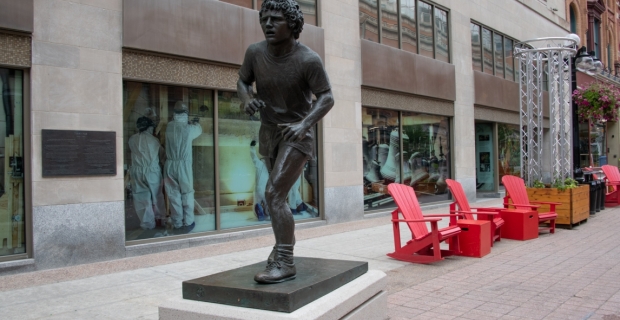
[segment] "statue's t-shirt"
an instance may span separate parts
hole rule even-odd
[[[266,107],[260,110],[262,124],[273,125],[285,123],[291,123],[300,121],[308,115],[312,106],[312,95],[324,92],[332,88],[319,55],[303,44],[297,42],[292,51],[283,57],[275,57],[269,54],[266,40],[249,46],[246,52],[243,64],[239,72],[240,78],[244,83],[251,83],[256,82],[257,98],[265,102]]]

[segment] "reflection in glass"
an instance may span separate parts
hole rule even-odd
[[[483,59],[483,65],[484,63],[483,69],[484,73],[493,74],[493,52],[492,37],[492,33],[489,29],[482,28],[482,37]]]
[[[0,157],[3,164],[0,170],[2,177],[0,184],[0,256],[26,253],[24,198],[24,172],[23,119],[23,71],[0,68],[0,88],[2,96],[0,100],[0,131],[3,137],[0,141]]]
[[[409,112],[402,112],[403,136],[403,157],[402,170],[404,183],[413,187],[420,203],[448,200],[448,191],[445,179],[451,178],[450,163],[450,137],[449,118],[440,116],[428,115]]]
[[[362,107],[362,138],[364,171],[363,169],[364,181],[364,206],[365,210],[374,210],[394,207],[395,205],[392,198],[387,191],[387,185],[394,182],[401,183],[400,160],[400,141],[398,111]],[[406,140],[404,134],[402,138]]]
[[[472,62],[473,70],[482,71],[482,60],[481,45],[480,26],[472,23],[470,25],[471,32],[472,52]]]
[[[506,175],[520,176],[521,172],[520,159],[520,133],[519,126],[499,123],[498,126],[498,165],[500,186],[502,183],[502,177]]]
[[[436,59],[445,62],[449,62],[449,44],[448,31],[449,33],[448,24],[448,14],[446,11],[436,8],[435,9],[435,27]]]
[[[304,17],[304,23],[306,24],[317,25],[317,19],[316,0],[297,0],[298,5],[299,4]]]
[[[419,35],[420,39],[420,54],[429,57],[434,58],[433,39],[434,32],[433,30],[432,13],[432,9],[431,5],[424,2],[419,2],[418,12],[419,16],[419,25],[420,31]]]
[[[504,38],[504,42],[505,64],[506,65],[505,72],[505,78],[512,81],[515,81],[514,59],[513,52],[513,43],[512,39]]]
[[[409,52],[417,53],[417,34],[416,21],[415,0],[400,0],[401,8],[402,47],[402,49]]]
[[[267,164],[268,159],[262,156],[259,152],[258,136],[261,123],[259,112],[251,119],[243,112],[241,102],[236,93],[221,91],[218,94],[218,125],[219,131],[218,138],[220,185],[220,198],[221,228],[226,229],[265,224],[271,224],[269,211],[266,206],[265,191],[269,176]],[[303,174],[297,180],[288,195],[288,203],[295,220],[318,217],[318,174],[315,160],[311,160],[307,164]]]
[[[495,181],[494,179],[495,169],[493,141],[494,141],[492,124],[484,123],[475,123],[475,139],[476,143],[475,147],[476,151],[476,187],[477,191],[495,191]]]
[[[123,87],[123,104],[125,118],[123,123],[124,171],[126,186],[125,194],[126,240],[135,240],[215,230],[213,120],[213,91],[209,90],[133,82],[126,81]],[[196,225],[192,228],[183,227],[184,224],[190,225],[194,221]]]
[[[381,0],[382,36],[382,43],[395,48],[399,48],[398,25],[398,16],[397,7],[398,3],[394,0]]]
[[[495,49],[495,75],[503,78],[504,76],[504,58],[503,54],[504,52],[503,48],[504,49],[502,41],[502,36],[498,34],[494,34],[493,37]]]
[[[360,34],[361,38],[375,42],[379,42],[378,33],[378,11],[377,0],[359,0],[360,29]]]
[[[225,2],[239,6],[247,8],[252,9],[253,4],[251,3],[254,1],[250,0],[221,0],[219,1]]]

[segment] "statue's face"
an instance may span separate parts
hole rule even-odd
[[[263,13],[260,22],[262,30],[265,36],[267,42],[272,45],[278,44],[286,41],[293,37],[293,33],[286,20],[283,14],[279,11],[268,10]]]

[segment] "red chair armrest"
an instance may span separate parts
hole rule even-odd
[[[607,180],[606,182],[606,186],[607,185],[615,186],[620,185],[620,181],[611,181]]]
[[[519,207],[523,207],[538,208],[541,206],[539,205],[531,205],[519,204],[511,203],[506,205],[509,205],[507,206]]]
[[[456,213],[454,214],[450,213],[452,214],[434,214],[424,215],[424,217],[447,217],[460,216],[464,216],[464,214],[460,214]],[[459,211],[454,211],[457,212],[461,212]]]
[[[479,207],[473,207],[470,209],[475,210],[482,210],[497,211],[501,211],[505,209],[506,208],[501,208],[485,207],[477,208]]]
[[[475,214],[492,215],[499,215],[499,213],[497,212],[491,212],[473,211],[458,211],[459,213],[466,214]]]
[[[530,202],[536,204],[540,204],[557,205],[562,205],[562,203],[554,202],[548,202],[536,201],[532,201]]]
[[[434,222],[441,221],[441,218],[427,218],[423,219],[392,219],[393,222]]]

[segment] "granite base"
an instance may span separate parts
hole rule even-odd
[[[387,277],[384,272],[376,270],[370,270],[352,281],[306,305],[290,313],[247,308],[207,302],[187,300],[180,297],[170,300],[159,307],[159,320],[193,320],[206,319],[229,320],[264,319],[268,320],[299,319],[307,320],[314,319],[379,320],[387,319]]]

